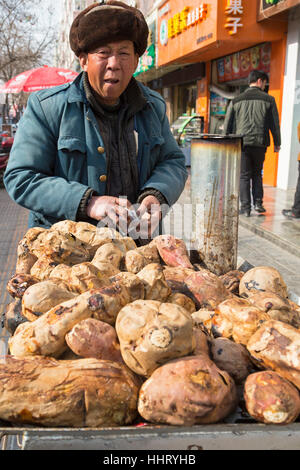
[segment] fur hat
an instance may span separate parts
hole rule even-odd
[[[104,0],[104,1],[92,4],[80,13],[74,20],[70,30],[70,45],[76,56],[83,52],[88,52],[102,45],[112,42],[124,40],[131,40],[135,45],[135,49],[139,56],[143,54],[147,48],[148,32],[149,32],[147,24],[141,11],[120,1],[110,0]]]

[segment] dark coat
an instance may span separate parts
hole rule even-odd
[[[249,87],[246,91],[231,101],[227,111],[224,126],[223,134],[235,134],[243,136],[243,146],[255,146],[267,148],[270,144],[270,130],[273,137],[274,145],[279,147],[281,144],[279,117],[275,99],[257,87]]]

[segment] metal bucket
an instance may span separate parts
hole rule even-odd
[[[231,135],[227,136],[219,135],[203,135],[192,139],[191,150],[191,197],[193,209],[192,232],[190,243],[191,249],[197,251],[201,259],[209,270],[216,274],[221,275],[236,268],[237,259],[239,198],[240,174],[242,140],[241,136]]]

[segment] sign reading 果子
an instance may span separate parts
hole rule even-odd
[[[238,33],[239,28],[243,28],[243,15],[244,11],[243,0],[228,0],[227,7],[226,5],[225,11],[227,19],[226,20],[225,27],[230,35],[234,35]]]

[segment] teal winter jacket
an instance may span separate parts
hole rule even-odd
[[[20,205],[30,210],[29,227],[36,226],[48,227],[60,220],[76,220],[76,216],[81,199],[88,188],[92,188],[100,195],[104,195],[106,183],[100,181],[100,176],[107,174],[106,153],[99,153],[98,148],[104,146],[97,121],[84,93],[81,74],[72,83],[34,93],[30,96],[26,110],[20,122],[4,178],[5,186],[11,198]],[[139,191],[151,188],[160,190],[170,206],[174,204],[182,192],[187,178],[184,156],[171,134],[164,101],[160,95],[139,83],[146,102],[145,107],[135,115],[135,130],[138,136]]]

